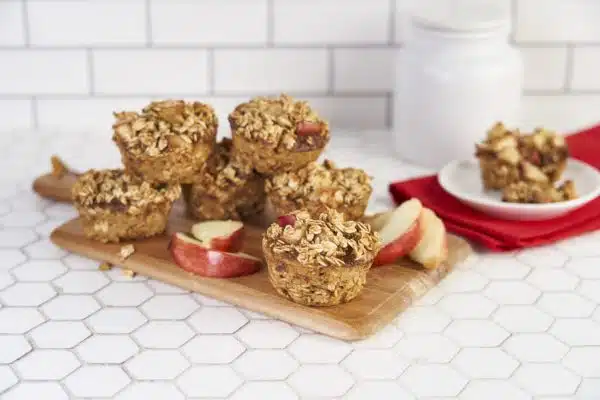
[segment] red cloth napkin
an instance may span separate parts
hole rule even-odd
[[[421,200],[424,205],[437,213],[444,221],[449,231],[474,241],[493,251],[507,251],[546,244],[565,238],[600,229],[600,197],[568,215],[547,221],[531,221],[525,222],[503,220],[494,218],[472,209],[445,192],[438,183],[435,175],[390,184],[389,190],[397,204],[414,197]],[[581,132],[567,136],[567,141],[571,156],[600,169],[600,124]]]

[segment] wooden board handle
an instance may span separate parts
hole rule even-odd
[[[71,190],[77,178],[77,174],[70,172],[59,178],[50,173],[38,177],[34,182],[32,186],[33,190],[41,196],[55,201],[72,203]]]

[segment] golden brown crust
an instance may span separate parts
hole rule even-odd
[[[108,209],[92,212],[88,209],[83,207],[76,207],[80,215],[84,233],[86,237],[103,242],[108,242],[117,243],[123,240],[141,239],[163,233],[166,229],[169,213],[173,204],[169,202],[165,202],[160,204],[152,204],[145,207],[142,213],[134,215]]]
[[[146,206],[152,204],[160,204],[166,202],[172,202],[180,196],[181,190],[179,185],[157,184],[150,183],[137,176],[129,174],[120,169],[114,169],[96,170],[92,169],[79,176],[72,189],[73,199],[76,205],[87,208],[92,211],[98,211],[111,208],[133,215],[141,213]]]
[[[167,220],[173,201],[179,197],[181,192],[179,185],[153,184],[118,169],[111,170],[90,170],[80,176],[72,188],[72,193],[74,204],[80,215],[85,233],[87,237],[105,242],[117,242],[123,239],[133,239],[150,236],[163,232],[166,227]]]
[[[242,136],[233,133],[233,149],[234,157],[242,164],[251,166],[259,173],[268,176],[283,172],[296,170],[318,159],[325,146],[324,142],[321,147],[313,150],[298,152],[277,152],[273,149],[265,148],[261,143],[257,142],[249,141]]]
[[[357,264],[350,268],[342,266],[329,267],[308,265],[277,255],[263,242],[263,251],[268,268],[269,279],[278,294],[294,302],[309,306],[331,306],[347,302],[358,296],[364,287],[371,263]]]
[[[367,206],[372,190],[370,177],[361,169],[349,168],[338,169],[333,162],[326,160],[322,164],[312,163],[296,171],[278,174],[266,180],[265,190],[275,212],[280,215],[289,213],[299,209],[307,209],[313,216],[317,216],[326,209],[330,208],[342,213],[348,220],[357,220],[362,217]]]
[[[114,131],[113,140],[119,147],[125,167],[130,173],[142,175],[145,179],[156,182],[190,183],[195,173],[200,170],[212,151],[215,141],[218,124],[217,118],[211,106],[201,103],[186,103],[182,101],[169,100],[151,103],[140,112],[126,112],[114,113],[117,120],[113,127]]]
[[[282,95],[278,98],[258,97],[237,106],[235,110],[228,116],[232,131],[234,152],[236,157],[242,162],[249,165],[260,173],[270,175],[281,172],[291,171],[300,168],[310,162],[316,160],[329,140],[329,127],[327,122],[323,120],[303,101],[297,101],[286,95]]]
[[[551,184],[542,184],[533,182],[517,182],[509,185],[503,189],[503,193],[502,200],[506,202],[519,203],[551,203],[572,200],[578,197],[573,180],[567,180],[562,185],[555,187]]]
[[[201,220],[224,219],[244,220],[262,212],[264,205],[264,180],[249,167],[231,158],[231,139],[223,139],[216,147],[216,149],[204,168],[196,177],[194,183],[190,185],[187,197],[188,213],[194,217]]]

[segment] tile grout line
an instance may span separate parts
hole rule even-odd
[[[270,48],[274,46],[274,26],[275,22],[274,7],[274,0],[266,0],[267,23],[266,28],[266,46]]]
[[[393,129],[395,115],[394,104],[394,92],[392,91],[393,92],[387,94],[386,99],[385,121],[385,125],[387,129]]]
[[[146,8],[145,9],[145,21],[146,25],[145,29],[146,39],[146,47],[152,47],[153,38],[152,25],[151,0],[146,0],[145,3]]]
[[[327,61],[328,63],[327,68],[327,95],[331,95],[331,96],[335,95],[335,50],[331,47],[327,49]]]
[[[22,22],[23,34],[24,44],[26,48],[30,47],[31,42],[30,27],[28,9],[28,0],[21,0],[22,18]]]
[[[575,48],[574,44],[570,43],[567,46],[565,73],[563,85],[563,89],[564,93],[573,93],[571,91],[574,75],[574,56]]]
[[[511,24],[510,41],[513,45],[517,45],[516,33],[518,22],[518,16],[517,7],[518,9],[517,1],[519,0],[511,0],[510,4],[509,5],[509,13],[511,20]]]
[[[396,15],[398,11],[396,5],[397,7],[396,0],[389,0],[388,13],[388,24],[389,22],[388,31],[389,29],[388,36],[388,41],[391,46],[395,43],[396,31],[397,30],[396,21],[397,20]]]
[[[208,94],[213,97],[215,94],[216,79],[215,72],[215,49],[207,49],[207,76]]]
[[[89,95],[94,95],[95,93],[95,87],[94,83],[95,79],[94,74],[95,73],[94,68],[94,58],[92,49],[88,48],[86,51],[87,70],[88,78],[88,89]]]
[[[39,122],[38,109],[38,100],[36,96],[31,97],[31,121],[32,127],[36,130],[40,128]]]

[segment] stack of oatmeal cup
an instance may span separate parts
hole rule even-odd
[[[265,205],[278,219],[268,229],[262,241],[271,281],[278,293],[296,302],[309,305],[330,305],[348,301],[358,295],[366,280],[366,274],[379,247],[379,239],[369,226],[358,221],[363,215],[372,191],[369,177],[362,169],[338,168],[330,161],[316,162],[330,139],[329,126],[305,101],[298,101],[286,95],[271,98],[258,97],[237,106],[229,116],[232,137],[216,143],[218,120],[212,107],[204,103],[169,100],[151,103],[140,112],[117,112],[113,138],[120,151],[124,169],[90,170],[80,176],[73,189],[73,199],[81,217],[86,236],[106,243],[152,236],[164,232],[172,205],[183,191],[188,215],[198,220],[248,220],[264,213]]]

